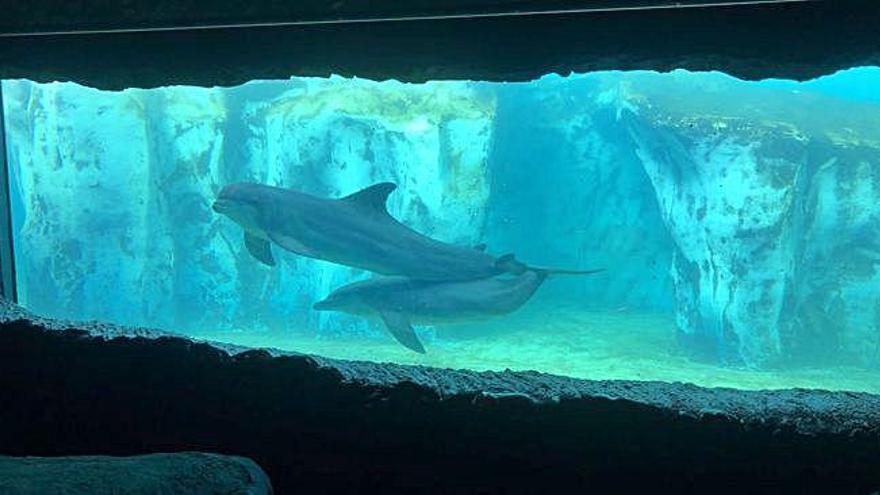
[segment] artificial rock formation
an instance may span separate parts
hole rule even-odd
[[[436,84],[426,88],[392,83],[376,84],[345,80],[253,83],[231,91],[177,87],[156,91],[133,90],[109,94],[68,84],[39,86],[23,82],[5,83],[10,133],[10,152],[24,213],[18,236],[21,301],[38,312],[52,316],[96,318],[120,323],[153,325],[189,331],[236,326],[258,328],[266,324],[293,328],[315,325],[330,331],[342,328],[335,316],[319,316],[309,311],[314,297],[364,274],[346,268],[293,256],[282,256],[279,270],[258,266],[244,249],[241,228],[211,212],[210,206],[220,188],[231,182],[248,181],[282,185],[324,196],[341,196],[380,181],[393,181],[401,186],[388,203],[392,214],[429,235],[458,243],[477,244],[481,231],[488,192],[486,160],[491,139],[493,102],[474,99],[466,83]],[[364,326],[353,319],[345,324],[348,332]]]
[[[762,493],[770,486],[775,493],[871,493],[880,487],[880,397],[872,394],[810,390],[747,391],[645,381],[587,381],[532,372],[481,372],[347,361],[202,343],[150,329],[75,323],[40,318],[0,300],[0,418],[0,454],[49,456],[209,450],[253,458],[268,475],[278,493],[411,493],[519,493],[558,492],[650,493]],[[246,480],[248,463],[232,463],[226,471],[209,470],[212,480]],[[185,470],[172,479],[192,480]]]
[[[684,335],[719,353],[721,357],[758,365],[785,358],[822,360],[842,358],[863,363],[876,362],[880,332],[880,274],[875,269],[880,260],[880,214],[876,200],[880,195],[880,165],[877,140],[873,131],[880,122],[880,105],[836,99],[786,88],[751,87],[718,75],[701,79],[652,78],[640,81],[631,98],[636,104],[625,119],[638,154],[653,185],[665,225],[675,242],[671,275],[674,283],[678,326]]]
[[[258,265],[244,250],[239,228],[209,211],[210,202],[223,184],[243,180],[282,185],[333,198],[386,179],[401,186],[390,198],[390,212],[412,227],[434,237],[461,244],[488,243],[491,253],[515,252],[520,259],[536,265],[608,268],[608,284],[562,278],[542,290],[533,304],[550,297],[554,306],[675,312],[683,345],[721,362],[766,366],[785,361],[875,363],[880,335],[878,300],[878,143],[871,131],[880,127],[880,110],[867,93],[858,102],[827,83],[746,83],[720,74],[669,73],[604,73],[566,78],[550,77],[526,84],[444,83],[416,85],[335,78],[253,83],[228,90],[179,87],[106,93],[68,84],[6,83],[9,146],[19,206],[17,217],[22,302],[42,314],[100,319],[184,330],[248,328],[330,334],[375,332],[359,320],[308,311],[311,304],[337,285],[367,274],[285,253],[275,271]]]

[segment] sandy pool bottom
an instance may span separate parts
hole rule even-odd
[[[752,390],[760,389],[803,388],[880,393],[880,370],[845,366],[766,370],[724,367],[690,359],[679,351],[675,342],[674,321],[670,315],[593,311],[560,311],[519,314],[487,323],[435,329],[436,338],[432,338],[431,332],[423,332],[427,355],[418,355],[399,345],[388,334],[373,338],[348,339],[311,336],[293,333],[255,332],[229,332],[201,334],[200,338],[252,347],[273,348],[348,360],[410,364],[452,369],[536,371],[585,379],[655,380],[669,382],[685,382],[707,387],[727,387]]]

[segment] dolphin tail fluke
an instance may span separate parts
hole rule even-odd
[[[565,269],[545,268],[541,268],[533,267],[529,269],[542,273],[548,276],[563,275],[590,275],[606,271],[604,268],[599,269],[583,270],[571,270]]]
[[[421,354],[425,354],[426,350],[418,338],[407,316],[403,313],[386,311],[381,313],[381,317],[392,336],[401,344],[411,350]]]
[[[499,257],[494,264],[498,269],[505,273],[509,273],[515,275],[520,275],[528,271],[533,271],[547,276],[562,275],[589,275],[604,271],[606,269],[575,270],[539,267],[531,267],[517,260],[513,254],[507,254]]]

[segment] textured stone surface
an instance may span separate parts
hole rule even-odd
[[[626,84],[628,77],[610,74],[564,78],[550,77],[530,84],[495,86],[497,106],[493,150],[490,159],[491,192],[487,232],[489,246],[503,246],[516,252],[518,257],[538,266],[581,267],[604,267],[610,271],[600,283],[584,283],[584,279],[559,277],[542,288],[535,298],[549,300],[548,309],[565,303],[618,310],[672,311],[672,288],[668,272],[674,245],[664,225],[653,189],[626,129],[618,119],[619,112],[628,104],[617,95],[617,84]]]
[[[688,384],[635,381],[597,381],[576,379],[535,372],[480,372],[402,365],[339,360],[271,349],[257,350],[216,342],[194,341],[186,337],[153,329],[135,328],[99,323],[87,323],[40,318],[17,306],[4,302],[0,311],[0,322],[30,321],[42,328],[55,332],[85,331],[89,338],[101,340],[124,339],[137,337],[152,340],[167,338],[179,339],[184,342],[200,342],[231,357],[261,354],[265,357],[295,357],[318,369],[331,370],[341,381],[371,387],[394,387],[404,383],[414,384],[432,391],[441,399],[459,396],[484,396],[488,399],[517,398],[540,404],[557,403],[562,400],[585,399],[597,397],[630,402],[672,411],[676,414],[699,419],[705,416],[718,416],[743,424],[791,428],[801,434],[850,434],[862,431],[880,434],[880,397],[866,393],[805,390],[751,391],[718,388],[710,389]]]
[[[280,185],[335,198],[383,180],[400,184],[388,203],[390,213],[430,236],[465,245],[476,245],[482,235],[488,191],[486,162],[492,135],[493,99],[478,100],[466,83],[442,83],[420,86],[335,79],[251,84],[234,90],[175,87],[155,92],[132,90],[110,94],[70,84],[44,85],[14,82],[5,83],[10,132],[10,163],[16,171],[24,216],[18,233],[20,301],[38,313],[60,317],[93,318],[129,324],[146,324],[192,332],[220,328],[318,329],[325,333],[367,331],[362,321],[309,311],[315,297],[365,274],[355,270],[277,252],[281,265],[273,271],[257,264],[244,249],[240,227],[210,211],[210,204],[224,185],[243,180]]]
[[[866,394],[797,390],[753,392],[645,382],[591,382],[531,373],[482,373],[324,360],[320,358],[210,345],[150,331],[37,320],[27,324],[23,310],[5,305],[0,330],[0,453],[8,455],[71,455],[100,452],[116,455],[173,450],[208,450],[248,456],[265,468],[279,493],[375,491],[391,492],[530,493],[541,490],[643,493],[650,489],[679,493],[752,493],[772,488],[775,493],[867,493],[880,486],[880,430],[880,397]]]
[[[880,64],[875,28],[880,22],[880,6],[873,0],[839,0],[691,9],[632,10],[583,14],[313,26],[215,31],[196,31],[52,37],[0,38],[0,78],[28,78],[42,82],[72,80],[98,88],[154,87],[172,84],[235,85],[251,80],[337,74],[378,80],[393,79],[412,82],[442,79],[525,81],[547,74],[607,70],[650,69],[719,70],[748,79],[779,77],[806,79],[855,66]],[[0,29],[14,31],[270,21],[405,14],[523,10],[536,7],[533,2],[505,1],[408,2],[371,2],[201,1],[66,2],[58,0],[34,5],[7,1]],[[539,4],[546,9],[602,5],[633,6],[632,1],[556,0]]]
[[[637,153],[654,188],[662,216],[676,247],[670,273],[674,282],[679,330],[729,360],[761,365],[784,359],[802,360],[845,359],[870,364],[876,363],[880,325],[876,308],[880,295],[880,213],[876,200],[880,195],[880,144],[874,131],[880,126],[880,107],[774,88],[744,87],[742,82],[718,76],[690,80],[644,76],[631,78],[633,110],[624,113]]]
[[[271,495],[272,489],[268,477],[253,461],[244,458],[202,453],[180,453],[176,454],[157,454],[129,457],[91,456],[67,457],[29,457],[19,458],[0,456],[0,492],[10,495],[41,495],[53,493],[98,495],[119,493],[168,495],[185,494],[199,495],[216,494]]]

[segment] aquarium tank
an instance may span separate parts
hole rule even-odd
[[[751,389],[800,387],[880,392],[880,67],[863,67],[804,82],[781,80],[745,81],[718,72],[605,72],[548,76],[529,82],[436,81],[416,84],[337,77],[254,81],[235,87],[170,87],[105,91],[74,84],[3,80],[2,89],[17,302],[37,315],[70,320],[93,320],[180,333],[195,339],[348,359],[479,370],[530,370],[587,379],[657,380]]]

